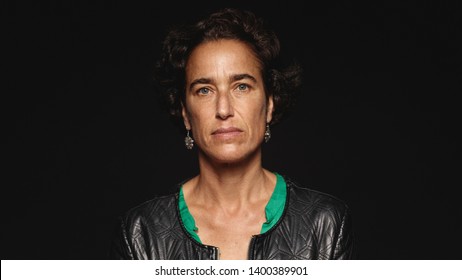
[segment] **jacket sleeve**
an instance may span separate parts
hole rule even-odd
[[[122,260],[127,260],[134,259],[133,251],[128,236],[125,223],[122,218],[119,218],[114,231],[110,248],[109,259]]]
[[[349,209],[347,207],[344,213],[335,245],[334,255],[334,259],[355,259],[354,246],[354,236],[352,226],[352,220]]]

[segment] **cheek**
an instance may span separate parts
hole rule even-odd
[[[251,137],[255,137],[259,138],[264,132],[263,132],[265,128],[266,122],[266,108],[260,104],[256,105],[250,106],[246,109],[247,114],[245,114],[245,121],[249,127],[250,132],[253,136]]]
[[[266,102],[263,102],[263,104],[259,103],[256,105],[252,106],[252,108],[249,108],[249,112],[250,111],[252,116],[251,116],[253,120],[257,122],[261,122],[263,120],[267,121],[266,120],[267,111],[266,108]]]
[[[195,132],[197,137],[207,131],[207,127],[208,127],[211,120],[213,120],[213,119],[208,113],[203,110],[198,110],[196,109],[189,113],[189,120],[192,127],[193,132]]]

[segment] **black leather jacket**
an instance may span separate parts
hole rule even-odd
[[[251,238],[248,254],[248,259],[352,259],[353,240],[350,213],[347,206],[340,200],[332,196],[309,189],[301,188],[285,177],[287,188],[287,199],[282,217],[272,228],[263,234],[256,235]],[[178,193],[151,199],[150,200],[128,211],[124,216],[120,217],[110,252],[110,259],[168,259],[172,260],[191,259],[202,260],[219,258],[219,252],[217,247],[202,244],[194,240],[186,230],[181,220],[178,205]]]

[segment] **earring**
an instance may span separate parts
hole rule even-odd
[[[270,129],[269,124],[266,124],[266,128],[264,136],[265,143],[266,143],[270,140],[271,136],[271,132]]]
[[[194,141],[193,139],[189,134],[190,130],[187,130],[187,134],[184,140],[185,141],[185,145],[188,150],[191,150],[193,148],[194,144],[193,145]]]

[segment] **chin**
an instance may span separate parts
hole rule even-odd
[[[250,160],[251,155],[254,155],[257,149],[250,149],[252,150],[246,149],[240,149],[233,146],[234,147],[227,147],[206,153],[210,158],[219,163],[228,164],[232,164],[242,162],[248,160]]]

